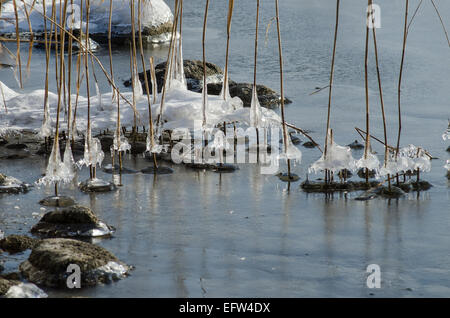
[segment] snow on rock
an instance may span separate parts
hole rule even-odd
[[[10,287],[6,294],[5,293],[6,298],[47,298],[48,296],[46,293],[35,285],[31,283],[20,283],[20,284]]]
[[[168,32],[173,20],[173,15],[170,9],[163,0],[150,0],[142,2],[141,14],[143,35],[156,35],[158,32],[156,28],[167,25],[159,30]],[[30,13],[33,2],[35,2],[34,7],[30,15],[30,19],[33,32],[44,32],[43,5],[43,0],[25,0],[23,1],[16,1],[18,11],[19,27],[19,32],[29,32],[29,27],[26,14],[25,9]],[[110,2],[102,0],[91,0],[89,27],[90,33],[95,34],[107,34],[109,22],[109,8]],[[131,14],[130,1],[126,0],[113,0],[112,31],[115,34],[129,34],[131,31]],[[15,33],[15,14],[12,0],[2,4],[2,19],[0,21],[0,33],[4,34],[11,33]],[[74,24],[74,28],[80,28],[80,24],[84,29],[86,25],[84,20],[80,23],[79,14],[81,1],[83,1],[83,17],[87,16],[84,9],[85,5],[83,0],[73,0],[74,6],[73,11],[68,9],[68,20],[72,19],[70,13],[73,12]],[[52,11],[52,0],[46,0],[46,11],[49,16]],[[56,1],[55,7],[58,21],[59,21],[60,1]],[[137,18],[138,16],[138,6],[136,1],[135,9],[136,13],[136,28],[138,28]]]

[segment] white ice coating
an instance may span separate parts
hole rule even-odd
[[[392,175],[409,171],[414,171],[418,169],[422,172],[429,172],[431,169],[431,158],[427,154],[425,150],[419,147],[415,146],[411,144],[411,145],[400,149],[397,157],[392,153],[390,154],[386,164],[382,166],[378,174],[380,176]]]
[[[122,134],[120,129],[117,129],[114,135],[113,144],[111,147],[111,155],[112,155],[114,151],[125,152],[129,151],[131,150],[131,146],[128,141],[128,139],[124,136]]]
[[[86,129],[84,157],[78,161],[77,166],[81,167],[84,165],[88,166],[96,167],[97,163],[100,167],[104,158],[104,153],[101,146],[100,139],[92,137],[92,133],[90,129]]]
[[[285,152],[285,148],[286,147],[282,146],[282,150],[283,150],[278,157],[279,159],[292,160],[293,160],[298,163],[301,163],[302,157],[302,152],[292,143],[290,134],[287,134],[287,149]]]
[[[141,98],[143,94],[142,84],[139,79],[138,73],[135,71],[133,75],[133,87],[135,102],[138,102]]]
[[[328,138],[327,155],[323,154],[320,159],[315,162],[311,165],[309,169],[309,173],[316,173],[325,171],[326,169],[334,173],[336,173],[344,169],[347,169],[351,171],[355,171],[356,164],[355,160],[352,156],[350,147],[341,146],[335,143],[332,138]]]
[[[104,276],[106,275],[109,279],[110,281],[124,278],[127,274],[129,269],[128,267],[123,265],[116,262],[111,261],[106,264],[92,271],[94,275]]]
[[[448,127],[446,131],[442,136],[442,137],[444,141],[446,140],[450,140],[450,121],[449,119]]]
[[[232,149],[231,145],[229,143],[225,135],[221,130],[217,130],[214,134],[214,139],[212,145],[211,143],[211,147],[215,152],[215,156],[214,161],[217,163],[224,163],[223,152],[224,151]]]
[[[374,170],[377,174],[380,168],[380,162],[378,158],[374,153],[368,152],[367,155],[367,159],[363,154],[362,158],[357,161],[356,162],[356,169],[364,169],[366,168],[370,170]]]
[[[253,85],[252,96],[250,111],[250,126],[257,128],[261,128],[266,127],[265,123],[263,119],[261,107],[257,94],[257,89],[255,85]]]
[[[73,158],[71,158],[71,153],[67,155],[66,162],[61,161],[60,153],[59,140],[55,139],[53,144],[52,149],[47,166],[45,176],[39,179],[36,183],[39,185],[48,185],[58,183],[67,183],[71,182],[74,176],[73,162]]]
[[[444,165],[444,168],[450,171],[450,160],[447,160],[446,163],[446,165]]]
[[[165,23],[173,21],[173,15],[170,9],[163,0],[148,0],[142,2],[141,15],[141,21],[142,29],[160,26]],[[90,33],[96,33],[107,34],[109,22],[109,8],[110,2],[102,0],[90,0],[90,12],[89,29]],[[129,34],[131,31],[131,14],[130,1],[126,0],[113,0],[112,31],[117,34]],[[2,19],[0,21],[0,33],[15,33],[15,16],[13,2],[9,1],[2,5]],[[44,32],[43,5],[43,0],[36,0],[33,10],[30,15],[30,20],[33,32]],[[29,13],[34,0],[16,0],[19,23],[19,32],[29,32],[29,27],[24,8],[24,4]],[[79,15],[81,1],[83,1],[83,18],[82,27],[85,28],[86,24],[84,18],[86,16],[84,0],[73,0],[74,6],[73,14],[74,20],[74,28],[80,28],[80,22]],[[52,13],[52,0],[45,0],[47,16]],[[59,21],[60,1],[58,0],[55,6],[57,21]],[[71,10],[68,9],[68,20],[72,21]],[[138,6],[135,5],[136,17],[138,13]],[[136,20],[136,28],[139,27]],[[62,4],[64,7],[64,0]]]
[[[47,298],[48,296],[46,293],[35,285],[31,283],[20,283],[20,284],[10,287],[5,295],[6,298]]]
[[[102,101],[102,97],[97,81],[94,81],[95,89],[97,94],[96,99],[97,99],[97,103],[98,111],[104,111],[105,109],[103,107]]]

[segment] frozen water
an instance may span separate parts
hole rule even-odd
[[[6,294],[5,293],[6,298],[47,298],[48,296],[46,293],[35,285],[31,283],[20,283],[20,284],[10,287]]]
[[[128,139],[124,136],[122,134],[120,129],[117,129],[114,135],[113,145],[111,147],[111,153],[112,155],[114,151],[125,152],[129,151],[131,150],[131,146],[128,141]]]
[[[364,155],[363,156],[363,157],[356,162],[356,169],[366,168],[370,170],[375,170],[376,174],[379,171],[380,167],[380,163],[378,158],[375,154],[368,152],[367,157],[366,159]]]
[[[258,99],[256,86],[254,85],[253,84],[252,97],[250,111],[250,126],[254,127],[259,128],[265,127],[265,124],[264,119],[262,115],[261,107]]]
[[[279,159],[294,160],[294,162],[300,163],[302,159],[302,152],[292,143],[290,134],[287,134],[287,148],[285,152],[285,148],[283,145],[283,150],[278,157]]]
[[[50,154],[45,176],[39,179],[36,183],[40,185],[41,184],[49,185],[62,182],[63,183],[70,183],[74,176],[74,171],[71,160],[73,161],[73,158],[70,158],[71,152],[67,154],[67,158],[65,164],[61,160],[60,153],[59,140],[55,138],[52,148],[51,154]],[[67,147],[70,149],[70,145],[65,147],[67,151]],[[68,140],[66,144],[70,144]]]
[[[88,167],[91,166],[95,167],[98,164],[100,167],[104,158],[104,152],[102,151],[101,144],[98,138],[93,138],[90,128],[86,132],[85,141],[84,158],[80,160],[77,164],[80,167],[84,165]]]

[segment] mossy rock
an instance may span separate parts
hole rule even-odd
[[[105,181],[98,179],[89,179],[85,181],[80,183],[79,186],[80,190],[86,193],[104,192],[108,192],[116,190],[116,186],[113,183]]]
[[[383,187],[379,187],[376,192],[377,192],[378,195],[384,198],[392,199],[399,198],[405,195],[405,192],[400,188],[396,186],[391,186],[390,188],[386,186],[381,186]]]
[[[18,285],[22,282],[19,280],[12,280],[4,278],[3,275],[0,275],[0,296],[1,296],[5,295],[12,286]]]
[[[70,197],[64,196],[50,196],[39,201],[39,205],[40,204],[44,206],[57,207],[66,207],[74,205],[75,203],[74,199]]]
[[[10,235],[0,240],[0,249],[1,249],[11,254],[19,253],[32,248],[37,244],[39,240],[26,236],[20,235]]]
[[[127,275],[131,268],[117,259],[115,255],[103,248],[92,244],[75,240],[57,238],[59,239],[46,239],[39,242],[33,249],[28,259],[20,264],[19,268],[23,276],[30,281],[36,284],[51,287],[66,287],[68,274],[67,270],[70,264],[79,266],[81,273],[81,287],[94,286],[100,283],[106,283],[111,281],[111,269],[115,263],[120,269],[117,278]]]

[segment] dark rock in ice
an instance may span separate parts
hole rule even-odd
[[[85,181],[80,183],[79,186],[80,190],[87,193],[94,192],[108,192],[113,191],[117,188],[116,187],[113,183],[109,182],[100,179],[94,178],[96,179],[89,179]]]
[[[410,192],[412,188],[411,184],[409,183],[398,183],[400,184],[395,184],[395,186],[399,188],[406,193]]]
[[[74,205],[75,203],[74,199],[70,197],[64,196],[50,196],[39,201],[39,205],[40,204],[44,206],[57,207],[66,207]]]
[[[222,164],[216,164],[214,168],[213,169],[214,172],[223,173],[230,173],[234,172],[239,169],[236,165],[231,164],[227,164],[226,163]]]
[[[14,144],[9,144],[5,146],[8,149],[19,150],[26,149],[29,147],[25,144],[21,143],[16,143]]]
[[[327,183],[307,180],[301,184],[301,188],[306,192],[311,193],[323,193],[344,192],[348,192],[364,190],[368,190],[378,185],[378,182],[374,181],[368,183],[364,182],[357,182],[351,181],[343,183],[333,182]]]
[[[67,288],[67,279],[70,273],[66,273],[69,265],[79,265],[81,272],[81,288],[90,286],[94,286],[100,283],[109,283],[125,277],[129,274],[131,267],[121,262],[111,253],[105,249],[96,245],[71,239],[55,238],[57,239],[45,239],[40,241],[33,249],[28,259],[20,264],[19,268],[23,276],[30,281],[36,284],[51,287]]]
[[[203,62],[199,60],[184,60],[184,70],[187,83],[187,88],[192,91],[198,92],[202,92],[203,72]],[[231,97],[239,97],[244,103],[244,107],[250,107],[251,103],[253,84],[247,83],[237,83],[230,80],[229,83],[230,93]],[[263,85],[257,85],[258,97],[262,107],[275,108],[280,105],[280,95],[273,90]],[[157,80],[158,92],[160,92],[164,84],[164,79],[166,64],[165,62],[159,64],[155,67],[155,71]],[[222,69],[218,66],[212,63],[206,62],[206,69],[207,77],[224,75]],[[219,95],[222,88],[222,83],[208,83],[208,94],[213,95]],[[146,90],[143,71],[139,75],[144,93]],[[150,93],[152,93],[151,88],[150,71],[147,71],[147,75],[150,87]],[[125,87],[131,87],[131,80],[130,79],[124,82]],[[290,99],[285,98],[285,103],[291,103]]]
[[[288,182],[295,182],[301,179],[300,178],[298,175],[291,173],[289,177],[288,173],[280,173],[277,175],[281,181]]]
[[[0,138],[0,146],[3,146],[9,143],[8,142],[6,139],[2,138]]]
[[[31,186],[31,185],[24,183],[21,181],[15,178],[7,176],[3,174],[0,174],[0,193],[8,193],[13,194],[24,193],[28,192]]]
[[[405,192],[401,189],[399,187],[393,186],[391,185],[390,189],[386,186],[382,186],[377,188],[376,193],[380,196],[384,198],[389,198],[387,199],[395,198],[399,198],[405,195]]]
[[[158,166],[155,170],[155,167],[154,166],[150,166],[148,167],[143,169],[140,171],[144,174],[155,174],[159,175],[172,174],[174,170],[168,167]]]
[[[58,237],[62,238],[67,237],[96,237],[109,236],[114,232],[114,228],[101,221],[89,208],[82,206],[73,206],[68,208],[54,211],[46,213],[36,225],[31,229],[31,233],[46,237]]]
[[[206,163],[200,163],[190,162],[185,164],[186,167],[196,170],[211,170],[215,168],[215,165]]]
[[[364,149],[365,146],[357,141],[356,139],[353,143],[346,145],[352,149],[357,150]]]
[[[302,144],[302,146],[306,148],[314,148],[318,146],[318,144],[311,141],[309,141]]]
[[[131,147],[131,154],[136,155],[138,155],[144,153],[146,150],[146,143],[140,142],[132,142],[130,143]]]
[[[366,177],[366,169],[364,168],[360,168],[357,172],[357,174],[360,178],[365,179]],[[374,170],[369,170],[369,179],[375,178],[376,174],[376,171]]]
[[[450,146],[449,146],[446,151],[449,152],[450,152]]]
[[[203,79],[203,62],[199,60],[184,60],[184,70],[189,90],[198,91],[201,87],[200,83]],[[164,84],[164,80],[166,65],[166,61],[155,66],[156,79],[157,79],[158,92],[161,92],[162,88]],[[206,72],[207,76],[219,75],[223,74],[222,69],[218,66],[212,63],[206,62]],[[139,78],[141,82],[144,93],[146,92],[144,77],[144,72],[139,73]],[[150,94],[152,92],[151,77],[150,70],[147,70],[147,76],[149,83]],[[131,87],[131,79],[125,81],[124,84],[127,87]]]
[[[118,173],[125,174],[134,174],[138,173],[138,171],[124,167],[122,166],[121,172],[120,170],[120,166],[119,164],[115,164],[113,170],[113,166],[110,164],[109,164],[103,168],[102,171],[106,172],[104,173],[113,174],[111,173],[120,174]]]
[[[450,170],[448,170],[446,176],[448,177],[446,178],[450,180]]]
[[[0,296],[1,296],[5,295],[12,286],[15,286],[20,284],[22,282],[19,280],[13,280],[2,277],[5,275],[0,275]]]
[[[103,153],[104,152],[110,152],[111,148],[113,145],[114,141],[114,137],[109,135],[105,135],[103,136],[99,136],[98,138],[100,141]]]
[[[27,236],[19,235],[10,235],[0,240],[0,249],[1,249],[11,254],[13,254],[21,252],[34,247],[34,245],[39,241],[37,240]]]
[[[429,182],[425,181],[421,181],[417,182],[418,181],[412,181],[414,182],[410,182],[411,186],[414,191],[425,191],[429,190],[432,186]]]
[[[275,91],[268,87],[264,85],[257,85],[258,99],[262,107],[270,108],[274,108],[278,107],[281,103],[281,96]],[[245,107],[251,107],[253,84],[249,83],[237,83],[230,81],[229,84],[229,91],[231,97],[239,97],[243,102]],[[220,95],[222,88],[223,83],[212,83],[208,84],[208,95]],[[285,105],[293,102],[285,97]],[[203,91],[201,89],[199,92]]]

